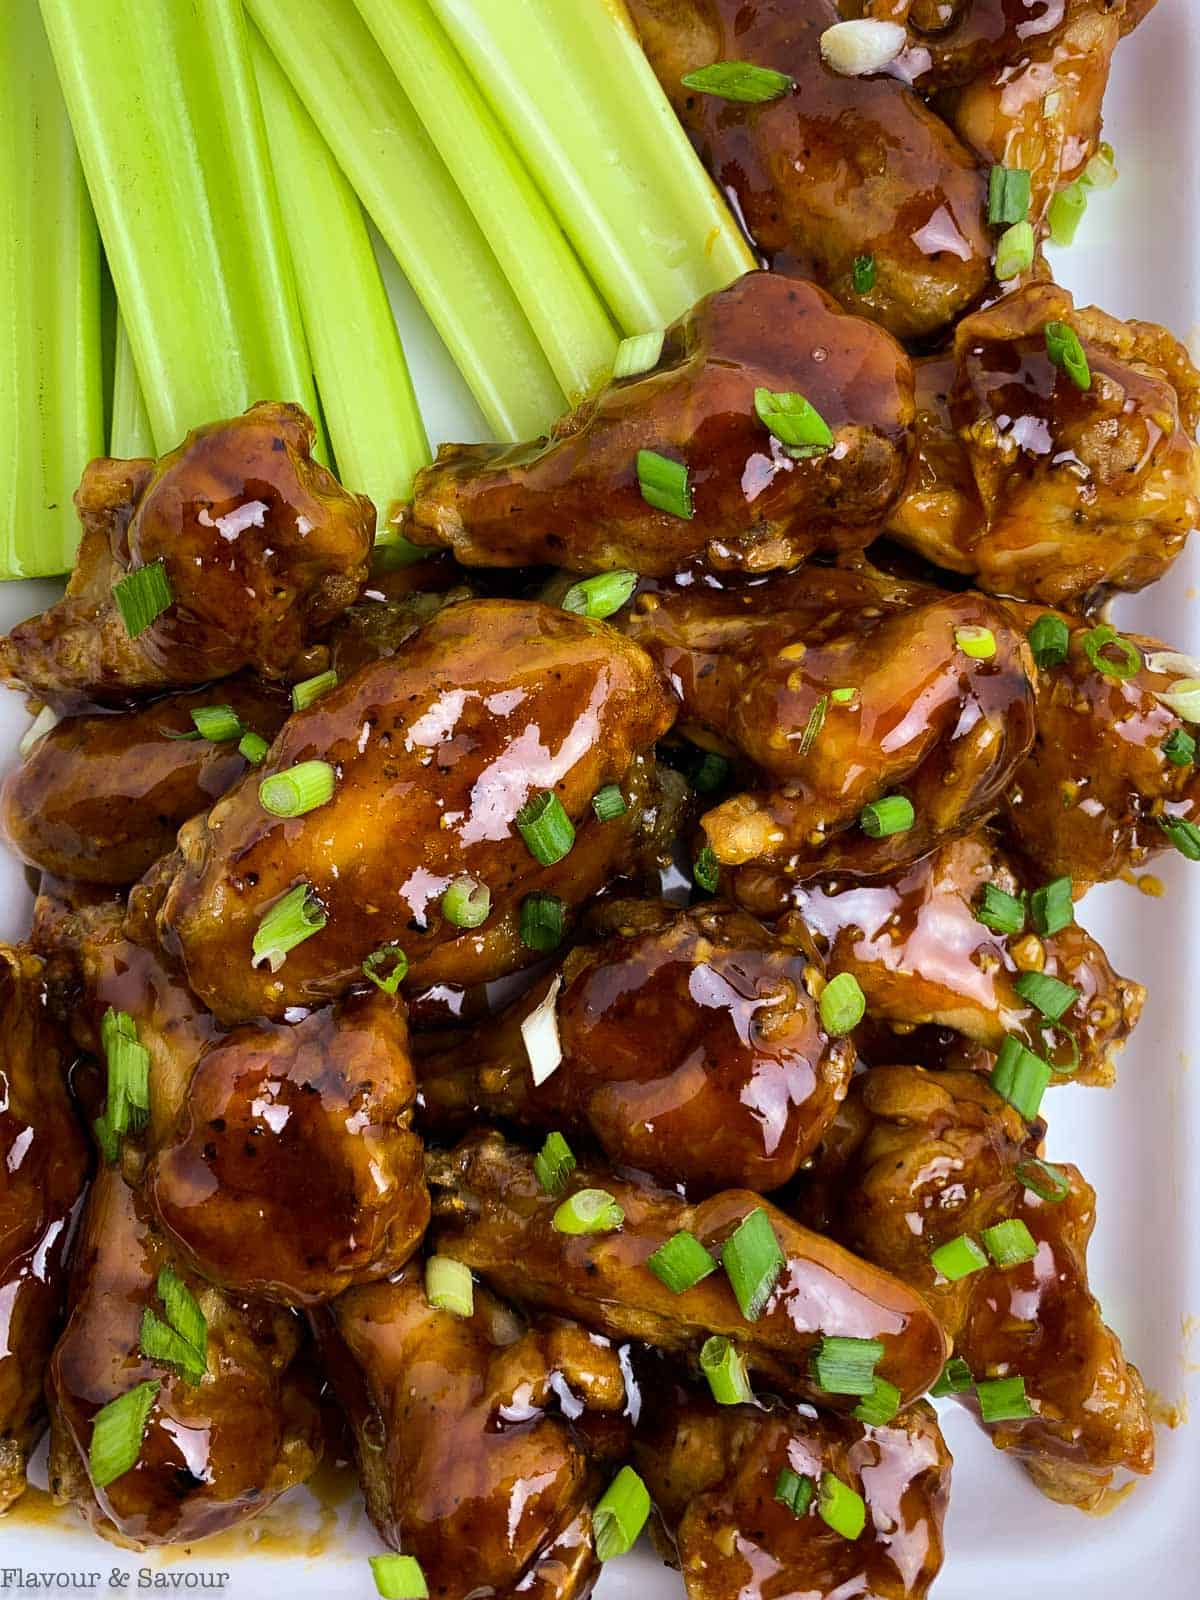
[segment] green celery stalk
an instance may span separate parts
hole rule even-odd
[[[262,398],[297,401],[316,418],[316,399],[292,270],[270,166],[240,0],[40,0],[44,17],[159,453],[176,446],[191,427],[239,412]]]
[[[401,267],[471,389],[496,438],[512,441],[539,435],[566,407],[564,396],[488,244],[352,0],[305,0],[302,29],[298,27],[294,0],[247,0],[248,9]]]
[[[539,176],[545,196],[626,335],[669,325],[702,296],[729,283],[756,265],[748,244],[695,153],[645,57],[621,0],[463,0],[430,0],[530,171]]]
[[[80,533],[71,498],[87,461],[104,451],[104,397],[102,367],[101,257],[97,230],[36,0],[9,0],[0,34],[0,332],[0,579],[55,575],[70,568]]]
[[[348,486],[371,496],[383,528],[389,524],[393,504],[411,499],[413,477],[430,459],[429,445],[402,347],[360,203],[282,69],[256,29],[251,32],[252,51],[283,214],[292,249],[300,300],[322,408],[339,473]]]
[[[574,405],[608,376],[618,339],[607,312],[553,213],[425,0],[355,0],[358,7],[487,238],[568,399]]]
[[[118,313],[116,325],[112,391],[109,454],[121,460],[155,456],[153,433],[133,358],[132,348],[123,322]]]

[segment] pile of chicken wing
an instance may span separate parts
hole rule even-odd
[[[0,949],[0,1510],[16,1502],[47,1420],[51,1490],[118,1545],[187,1543],[253,1517],[337,1452],[354,1450],[372,1522],[439,1598],[588,1596],[615,1541],[607,1485],[630,1468],[651,1498],[650,1533],[694,1600],[924,1596],[941,1566],[951,1461],[928,1396],[954,1396],[1051,1499],[1089,1509],[1155,1456],[1145,1389],[1087,1284],[1095,1195],[1081,1172],[1044,1159],[1056,1084],[1109,1084],[1145,998],[1078,921],[1080,897],[1173,846],[1200,860],[1197,665],[1161,641],[1121,634],[1097,608],[1164,575],[1200,513],[1200,373],[1165,329],[1074,306],[1040,254],[1048,207],[1096,155],[1110,56],[1154,0],[873,0],[840,15],[904,27],[908,45],[884,72],[844,75],[822,53],[831,0],[630,0],[648,55],[703,160],[737,208],[764,264],[668,328],[654,366],[610,382],[538,441],[442,447],[398,521],[428,558],[402,567],[374,551],[376,508],[314,460],[309,419],[281,402],[197,430],[161,461],[94,461],[76,495],[83,539],[65,597],[0,641],[0,675],[43,714],[0,799],[0,823],[39,889],[28,941]],[[988,195],[994,167],[1029,172],[1033,265],[1000,283]],[[792,90],[752,102],[688,88],[683,78],[718,61],[750,62],[790,77]],[[133,1390],[141,1423],[123,1467],[96,1439]],[[145,568],[165,582],[156,612],[133,623],[121,596]],[[749,1297],[740,1243],[768,1242]]]

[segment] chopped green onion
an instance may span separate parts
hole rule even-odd
[[[1008,228],[999,238],[995,259],[995,275],[998,281],[1009,281],[1032,268],[1035,250],[1035,238],[1033,229],[1029,221],[1020,221]]]
[[[940,1276],[952,1283],[987,1267],[987,1257],[984,1251],[971,1236],[963,1234],[933,1250],[930,1256],[931,1263]]]
[[[619,380],[639,375],[653,369],[660,359],[665,339],[665,330],[660,329],[624,338],[618,346],[612,370],[612,379]]]
[[[817,1507],[818,1515],[836,1532],[848,1540],[855,1540],[862,1534],[866,1520],[866,1506],[860,1494],[829,1471],[824,1471],[820,1480]]]
[[[130,572],[113,585],[112,593],[128,635],[132,639],[138,638],[173,602],[173,593],[166,572],[164,561],[160,559]]]
[[[92,1128],[104,1162],[112,1166],[117,1160],[120,1153],[119,1137],[112,1125],[107,1112],[93,1120]]]
[[[690,519],[695,515],[687,465],[643,448],[637,452],[636,469],[642,498],[654,508],[684,519]]]
[[[734,1405],[752,1402],[754,1397],[747,1373],[745,1359],[728,1338],[714,1335],[706,1340],[700,1351],[700,1367],[707,1380],[713,1397],[718,1405]]]
[[[604,619],[616,613],[628,601],[639,581],[638,573],[623,569],[602,573],[573,584],[566,592],[562,601],[562,610],[596,619]]]
[[[1081,181],[1090,187],[1099,190],[1105,190],[1115,184],[1119,176],[1112,144],[1106,141],[1101,141],[1096,151],[1086,164]]]
[[[243,731],[238,717],[231,707],[226,705],[197,708],[191,712],[191,718],[201,738],[215,743],[228,742],[241,738]]]
[[[269,776],[259,784],[259,800],[264,809],[275,816],[290,818],[301,816],[324,805],[332,798],[335,787],[335,771],[330,764],[322,760],[310,760]]]
[[[691,786],[701,793],[712,793],[719,789],[727,781],[730,770],[730,762],[723,756],[713,751],[704,751],[701,758],[690,773]]]
[[[549,953],[561,944],[564,934],[564,903],[561,898],[551,893],[538,891],[527,895],[521,902],[519,918],[519,937],[522,944],[528,948],[543,953]]]
[[[1131,642],[1120,637],[1110,625],[1104,624],[1092,629],[1083,635],[1082,644],[1092,666],[1103,675],[1122,681],[1134,676],[1142,666],[1141,654]],[[1120,659],[1115,660],[1105,652],[1117,651]]]
[[[625,1465],[617,1475],[593,1510],[592,1520],[597,1558],[603,1562],[622,1556],[632,1549],[644,1527],[650,1513],[650,1497],[643,1481],[632,1468]]]
[[[858,691],[854,686],[834,688],[831,692],[831,701],[835,704],[847,704],[853,701]]]
[[[620,1228],[624,1220],[624,1211],[608,1191],[597,1188],[588,1188],[579,1191],[558,1207],[552,1220],[552,1226],[556,1231],[571,1235],[595,1234],[611,1232]]]
[[[946,1362],[939,1377],[928,1391],[932,1397],[943,1397],[964,1392],[972,1387],[974,1382],[973,1376],[967,1363],[960,1357],[954,1357]]]
[[[696,1237],[687,1231],[679,1231],[648,1258],[647,1266],[672,1293],[679,1294],[685,1292],[717,1270],[719,1263]]]
[[[460,1318],[471,1318],[474,1310],[474,1284],[470,1268],[458,1261],[444,1255],[433,1255],[426,1261],[425,1278],[425,1290],[427,1302],[432,1308],[445,1311]]]
[[[829,695],[821,694],[814,703],[798,745],[798,755],[803,756],[808,753],[824,725],[829,703]]]
[[[562,859],[571,851],[575,838],[575,828],[557,795],[552,791],[541,791],[532,797],[516,814],[516,825],[530,852],[542,866],[552,866]]]
[[[159,1271],[156,1282],[156,1291],[165,1309],[168,1323],[200,1357],[202,1363],[206,1363],[208,1334],[207,1321],[197,1299],[170,1266],[165,1266]]]
[[[592,805],[594,813],[599,821],[607,822],[627,813],[628,808],[619,786],[615,784],[603,786],[593,797]]]
[[[1087,210],[1088,200],[1087,188],[1081,180],[1075,180],[1056,193],[1050,203],[1047,214],[1051,242],[1056,246],[1068,247],[1073,243],[1079,226]]]
[[[995,637],[991,630],[983,626],[971,626],[957,628],[954,635],[957,646],[972,659],[987,660],[995,656],[997,648]]]
[[[555,1196],[563,1193],[577,1164],[576,1157],[561,1132],[553,1131],[547,1137],[540,1151],[534,1159],[534,1171],[540,1185],[547,1194]]]
[[[378,1595],[384,1600],[428,1600],[429,1591],[420,1563],[412,1556],[389,1553],[370,1557],[369,1560]]]
[[[97,1134],[106,1154],[115,1159],[115,1142],[128,1130],[141,1128],[147,1121],[150,1107],[149,1084],[150,1057],[148,1050],[138,1041],[136,1026],[128,1013],[115,1011],[111,1006],[104,1014],[101,1024],[101,1041],[106,1063],[106,1102],[102,1121],[105,1132]]]
[[[985,1423],[1025,1419],[1036,1415],[1026,1396],[1024,1376],[1017,1376],[976,1382],[976,1392],[980,1407],[982,1419]]]
[[[1159,819],[1159,823],[1172,846],[1187,859],[1193,861],[1200,861],[1200,827],[1184,818],[1176,817],[1164,817]]]
[[[1025,1222],[1020,1219],[1009,1219],[983,1229],[981,1237],[995,1266],[1002,1269],[1033,1259],[1036,1255],[1038,1247]]]
[[[238,745],[238,751],[248,763],[254,766],[260,765],[265,758],[269,748],[268,741],[260,735],[252,731],[247,731],[242,736]]]
[[[1045,937],[1055,934],[1074,922],[1073,886],[1070,878],[1064,876],[1051,880],[1030,894],[1030,916],[1036,932]]]
[[[712,848],[706,845],[700,851],[693,864],[693,880],[697,887],[710,894],[716,893],[720,877],[720,865]]]
[[[372,952],[362,963],[362,971],[369,980],[386,993],[395,994],[406,976],[408,969],[408,959],[402,947],[395,943],[389,943]]]
[[[1043,1095],[1052,1077],[1052,1069],[1049,1064],[1031,1052],[1014,1037],[1008,1036],[998,1055],[989,1080],[992,1088],[1014,1107],[1028,1122],[1037,1116]]]
[[[991,884],[986,884],[982,891],[980,902],[974,913],[976,919],[994,932],[1004,935],[1020,934],[1025,927],[1026,911],[1023,899],[1008,893]]]
[[[337,673],[331,669],[302,681],[293,686],[291,694],[293,710],[298,712],[305,709],[336,686],[338,682]]]
[[[988,221],[990,225],[1009,225],[1026,221],[1031,201],[1031,174],[1030,170],[993,165],[990,171],[988,191]]]
[[[804,396],[789,392],[776,393],[762,386],[754,390],[755,410],[760,421],[796,460],[827,453],[834,446],[834,436],[827,423]]]
[[[1052,363],[1066,371],[1078,389],[1084,391],[1090,390],[1092,380],[1087,358],[1077,334],[1074,329],[1064,322],[1052,320],[1045,325],[1044,334],[1047,353]]]
[[[1067,658],[1069,647],[1069,628],[1061,617],[1048,613],[1040,616],[1029,630],[1028,639],[1036,664],[1039,668],[1046,669],[1061,665]]]
[[[876,839],[908,831],[914,826],[915,814],[911,801],[904,796],[892,795],[869,803],[860,813],[860,826],[869,837]]]
[[[716,62],[683,75],[681,81],[684,86],[697,92],[741,103],[755,104],[766,103],[780,98],[795,89],[795,81],[789,74],[744,61],[726,60]]]
[[[1060,1025],[1057,1030],[1061,1040],[1065,1040],[1069,1047],[1071,1059],[1065,1064],[1061,1064],[1056,1061],[1051,1061],[1052,1069],[1056,1076],[1068,1077],[1076,1072],[1080,1064],[1081,1057],[1078,1043],[1075,1033],[1071,1030]]]
[[[160,1380],[146,1380],[102,1407],[94,1416],[89,1451],[89,1470],[95,1488],[104,1488],[131,1468],[137,1461],[147,1421],[161,1386]]]
[[[828,1394],[866,1395],[872,1393],[877,1365],[884,1355],[884,1344],[878,1340],[826,1335],[810,1357],[811,1370],[816,1383]]]
[[[881,1377],[876,1376],[872,1390],[853,1408],[852,1415],[869,1426],[884,1426],[893,1420],[900,1408],[901,1392],[897,1387]]]
[[[193,1385],[199,1384],[204,1376],[205,1366],[198,1353],[178,1332],[160,1319],[152,1309],[144,1308],[139,1335],[139,1348],[144,1357],[151,1362],[168,1364],[178,1369],[184,1380]]]
[[[542,1000],[521,1022],[520,1030],[530,1065],[532,1079],[535,1086],[541,1086],[561,1065],[563,1054],[557,1019],[557,998],[562,985],[562,972],[555,975]]]
[[[459,928],[470,929],[480,926],[487,920],[491,910],[491,891],[487,885],[473,878],[464,875],[454,880],[441,896],[440,909],[447,922]]]
[[[877,274],[875,255],[867,253],[857,256],[854,260],[852,270],[854,291],[861,295],[867,294],[874,288]]]
[[[325,909],[309,884],[302,881],[275,903],[263,916],[252,940],[252,965],[257,966],[265,963],[276,973],[283,965],[289,952],[325,927],[328,919]]]
[[[722,1253],[722,1263],[744,1319],[752,1322],[757,1320],[765,1308],[785,1267],[785,1258],[767,1214],[760,1206],[750,1211],[725,1243]]]
[[[829,1035],[838,1036],[850,1033],[863,1018],[866,1008],[865,996],[857,979],[851,973],[840,973],[830,980],[821,992],[818,1007],[822,1025]]]
[[[1016,1177],[1039,1198],[1048,1203],[1060,1203],[1067,1198],[1070,1192],[1070,1181],[1062,1169],[1039,1158],[1029,1157],[1019,1162],[1016,1168]]]
[[[1154,698],[1188,722],[1200,723],[1200,678],[1192,677],[1178,678],[1170,690],[1157,693]]]
[[[785,1466],[779,1471],[774,1490],[774,1499],[788,1508],[796,1516],[806,1515],[811,1505],[816,1489],[813,1479],[806,1474],[798,1474],[789,1466]]]
[[[1037,1009],[1048,1021],[1057,1022],[1076,1004],[1080,997],[1080,991],[1071,985],[1049,975],[1033,972],[1023,972],[1014,981],[1014,990]]]

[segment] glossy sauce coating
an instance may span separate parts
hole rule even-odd
[[[223,1021],[234,1022],[331,999],[361,978],[362,961],[393,940],[408,951],[410,983],[452,980],[482,982],[530,962],[516,935],[516,908],[542,872],[514,824],[517,812],[538,791],[552,789],[578,828],[579,840],[556,872],[557,892],[572,905],[596,891],[625,856],[638,811],[607,825],[592,816],[591,798],[604,784],[626,782],[636,756],[671,724],[671,709],[646,655],[607,626],[533,603],[498,601],[453,605],[438,615],[399,655],[369,665],[287,722],[262,768],[181,833],[179,856],[159,920],[165,947],[182,958],[191,986]],[[300,882],[307,882],[325,907],[327,926],[289,953],[277,972],[252,965],[252,939],[265,912]],[[260,779],[314,757],[332,763],[338,780],[331,802],[295,819],[274,818],[259,804]],[[454,879],[465,873],[490,887],[493,911],[481,928],[463,933],[440,914],[441,896]],[[488,933],[503,922],[503,937],[488,944]]]
[[[902,349],[881,330],[850,316],[814,284],[753,272],[703,299],[668,330],[658,364],[646,374],[614,381],[556,424],[549,437],[516,446],[446,445],[416,480],[408,537],[419,543],[447,545],[466,566],[521,566],[548,563],[582,573],[617,567],[663,576],[699,557],[714,568],[764,571],[796,565],[814,551],[862,547],[881,526],[903,490],[911,449],[911,366]],[[795,460],[755,413],[755,389],[803,394],[834,434],[831,450]],[[638,453],[652,451],[686,466],[693,517],[651,507],[639,488]]]
[[[575,1236],[555,1230],[551,1222],[561,1200],[540,1188],[529,1154],[486,1132],[466,1139],[449,1157],[436,1158],[429,1178],[435,1190],[435,1248],[471,1265],[502,1294],[577,1318],[613,1337],[633,1337],[664,1350],[695,1356],[708,1335],[728,1336],[767,1385],[801,1397],[817,1393],[807,1359],[822,1334],[880,1339],[885,1349],[877,1371],[910,1399],[924,1392],[936,1377],[947,1349],[941,1328],[919,1296],[822,1236],[807,1231],[750,1191],[728,1190],[694,1206],[670,1192],[579,1162],[568,1191],[597,1186],[613,1195],[625,1214],[620,1232]],[[674,1295],[646,1266],[647,1259],[679,1230],[689,1231],[714,1254],[754,1208],[766,1211],[785,1256],[784,1272],[760,1319],[747,1323],[723,1274],[715,1273],[681,1295]]]

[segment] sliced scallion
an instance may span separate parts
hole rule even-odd
[[[406,976],[408,969],[408,960],[405,951],[397,943],[390,943],[379,947],[362,962],[362,971],[368,979],[387,994],[395,994]]]
[[[871,802],[863,808],[860,814],[860,825],[868,837],[875,839],[886,837],[911,830],[915,822],[915,812],[910,800],[905,796],[893,795]]]
[[[130,571],[113,585],[112,594],[129,637],[134,640],[147,630],[159,616],[173,604],[173,594],[164,563],[161,559]]]
[[[426,1261],[425,1276],[425,1298],[432,1308],[445,1311],[460,1318],[471,1318],[474,1310],[474,1284],[470,1268],[458,1261],[444,1255],[433,1255]]]
[[[964,1234],[939,1246],[931,1252],[930,1260],[937,1273],[948,1281],[954,1282],[985,1268],[987,1264],[987,1257],[984,1251],[971,1236]]]
[[[786,1265],[785,1257],[766,1211],[757,1207],[750,1211],[725,1243],[722,1253],[722,1264],[744,1318],[752,1322],[757,1320],[765,1308]]]
[[[551,866],[562,860],[570,851],[575,841],[575,829],[558,796],[552,791],[546,790],[535,794],[516,814],[516,825],[530,852],[542,866]]]
[[[882,1341],[851,1337],[825,1335],[809,1359],[813,1377],[821,1389],[830,1394],[866,1395],[872,1392],[877,1367],[885,1352]]]
[[[160,1380],[147,1380],[102,1407],[94,1416],[89,1449],[89,1472],[95,1488],[104,1488],[128,1471],[137,1461],[147,1421],[161,1386]]]
[[[1029,221],[1020,221],[1011,226],[1000,236],[997,246],[994,268],[996,279],[1002,282],[1010,280],[1031,269],[1033,264],[1035,249],[1035,234]]]
[[[269,749],[268,741],[260,735],[252,731],[247,731],[241,735],[238,746],[238,751],[249,764],[255,766],[261,765]]]
[[[491,911],[491,892],[488,886],[476,879],[465,875],[457,878],[450,884],[441,897],[440,907],[443,917],[453,926],[464,929],[471,929],[479,926],[487,920]]]
[[[854,260],[852,270],[853,284],[856,294],[867,295],[875,286],[877,274],[876,260],[872,253],[858,255]]]
[[[757,387],[754,392],[754,403],[758,418],[794,459],[803,459],[827,453],[834,446],[834,436],[826,421],[804,396],[790,392],[774,392],[764,387]]]
[[[177,1331],[161,1320],[151,1308],[147,1307],[143,1312],[139,1335],[139,1349],[147,1360],[176,1367],[184,1380],[194,1385],[200,1383],[206,1367],[194,1348]]]
[[[309,884],[302,882],[290,890],[265,913],[254,935],[252,943],[252,965],[267,964],[273,973],[281,968],[289,952],[324,928],[328,919],[323,905]]]
[[[1017,1163],[1016,1176],[1028,1189],[1044,1202],[1056,1204],[1066,1199],[1070,1193],[1070,1181],[1062,1169],[1040,1158],[1028,1157]]]
[[[592,805],[594,813],[599,821],[608,822],[626,813],[628,808],[619,786],[615,784],[603,786],[593,797]]]
[[[1045,324],[1044,333],[1047,354],[1054,365],[1066,371],[1075,386],[1084,392],[1090,389],[1092,381],[1089,365],[1079,337],[1071,325],[1053,319]]]
[[[683,75],[681,81],[684,86],[697,92],[732,101],[751,104],[766,103],[783,97],[795,88],[795,79],[782,72],[745,61],[727,60],[713,63]]]
[[[796,1516],[805,1515],[809,1509],[816,1491],[816,1485],[810,1475],[797,1473],[789,1466],[783,1466],[777,1477],[774,1492],[774,1499],[788,1508]]]
[[[576,1158],[565,1138],[559,1131],[553,1131],[547,1137],[534,1160],[534,1171],[540,1185],[547,1194],[554,1196],[563,1194],[577,1163]]]
[[[824,1471],[820,1480],[817,1504],[818,1515],[836,1532],[849,1541],[855,1540],[862,1534],[866,1521],[866,1505],[860,1494],[829,1471]]]
[[[720,874],[720,865],[711,846],[706,845],[700,851],[693,864],[693,880],[696,886],[706,893],[715,894],[719,884]]]
[[[1070,878],[1065,876],[1054,879],[1034,890],[1029,897],[1030,917],[1036,932],[1045,937],[1055,934],[1074,922],[1073,884]]]
[[[665,340],[665,330],[660,329],[624,338],[618,346],[612,370],[612,379],[619,380],[635,376],[654,369],[660,358]]]
[[[1037,1253],[1037,1244],[1024,1221],[1017,1218],[1002,1221],[982,1230],[981,1237],[994,1265],[1002,1269],[1033,1259]]]
[[[673,1294],[684,1293],[717,1270],[719,1263],[698,1239],[688,1231],[679,1231],[647,1259],[647,1266]]]
[[[982,891],[979,903],[974,913],[976,919],[994,932],[1004,935],[1020,934],[1025,927],[1026,911],[1024,900],[1008,893],[991,884],[986,884]]]
[[[1031,171],[1024,169],[995,165],[990,169],[988,192],[988,221],[990,225],[1009,225],[1026,221],[1031,201]]]
[[[384,1600],[428,1600],[429,1591],[420,1563],[413,1556],[389,1553],[370,1557],[369,1560],[378,1595]]]
[[[1142,665],[1141,653],[1131,642],[1123,638],[1107,623],[1091,629],[1083,635],[1082,644],[1092,666],[1103,675],[1122,682],[1138,673]]]
[[[1080,224],[1087,210],[1088,200],[1087,187],[1078,179],[1058,191],[1051,200],[1047,215],[1050,239],[1055,246],[1068,247],[1073,243]]]
[[[802,756],[807,755],[815,742],[824,724],[829,704],[829,695],[821,694],[814,702],[798,745],[798,754]]]
[[[562,984],[562,974],[555,976],[542,1000],[521,1022],[520,1029],[530,1065],[532,1080],[537,1087],[549,1078],[561,1064],[563,1054],[557,1019],[557,1000]]]
[[[967,1363],[960,1357],[952,1357],[944,1366],[941,1373],[928,1392],[935,1397],[943,1397],[964,1392],[972,1387],[974,1382],[973,1376]]]
[[[159,1270],[156,1282],[156,1292],[164,1307],[168,1323],[199,1355],[202,1365],[206,1363],[208,1334],[207,1322],[199,1303],[188,1287],[169,1265]]]
[[[1014,981],[1014,990],[1039,1011],[1048,1021],[1057,1022],[1076,1004],[1080,997],[1080,991],[1071,985],[1049,975],[1033,972],[1023,972]]]
[[[553,1227],[556,1231],[570,1235],[600,1234],[619,1230],[624,1220],[624,1212],[613,1195],[604,1189],[587,1188],[577,1192],[559,1206],[552,1220]]]
[[[870,1393],[864,1396],[851,1412],[854,1417],[870,1426],[884,1426],[893,1420],[900,1408],[901,1391],[886,1379],[876,1376]]]
[[[832,703],[840,705],[852,703],[858,691],[854,686],[845,686],[832,689],[830,696]]]
[[[1069,647],[1069,630],[1065,620],[1049,612],[1036,619],[1028,633],[1028,640],[1038,668],[1046,669],[1061,665],[1067,658]]]
[[[637,573],[621,569],[595,575],[572,585],[563,596],[562,610],[596,619],[604,619],[616,613],[629,600],[639,580]]]
[[[989,1080],[992,1088],[1014,1107],[1028,1122],[1037,1116],[1043,1095],[1053,1075],[1050,1065],[1030,1051],[1016,1038],[1009,1036],[1005,1041],[998,1055]]]
[[[241,738],[243,732],[239,718],[230,706],[224,705],[197,708],[191,711],[191,718],[200,737],[213,743],[230,742]]]
[[[689,521],[695,515],[687,465],[652,451],[643,449],[638,451],[636,459],[637,476],[642,497],[653,508]]]
[[[293,710],[298,712],[305,709],[336,686],[338,681],[337,673],[333,670],[328,670],[293,685],[291,696]]]
[[[327,762],[320,760],[310,760],[269,776],[259,785],[259,799],[263,809],[276,816],[290,818],[301,816],[326,804],[333,796],[336,779],[334,768]]]
[[[602,1563],[621,1556],[633,1548],[650,1514],[650,1498],[644,1482],[633,1469],[627,1466],[621,1469],[593,1510],[592,1521],[597,1557]]]
[[[1027,1398],[1024,1377],[1018,1375],[995,1379],[978,1381],[975,1387],[982,1418],[986,1424],[1009,1420],[1020,1420],[1032,1417],[1035,1413]]]
[[[527,895],[521,902],[519,917],[519,938],[523,945],[540,953],[549,953],[558,947],[564,937],[565,921],[565,907],[561,898],[553,894],[539,891]]]
[[[1193,723],[1200,723],[1200,677],[1185,677],[1177,679],[1169,690],[1156,693],[1155,698],[1162,704],[1186,721]]]
[[[958,648],[971,658],[978,660],[988,660],[995,656],[997,648],[994,632],[986,627],[973,625],[956,628],[954,637]]]
[[[727,1337],[713,1336],[706,1340],[700,1351],[700,1367],[709,1385],[713,1398],[718,1405],[734,1405],[752,1402],[754,1397],[746,1369],[745,1358]]]
[[[1188,860],[1200,862],[1200,827],[1188,820],[1181,817],[1161,817],[1159,823],[1171,845]]]
[[[830,1036],[839,1036],[850,1033],[863,1018],[866,1008],[865,996],[857,979],[851,973],[840,973],[830,980],[821,992],[818,1007],[822,1025]]]

